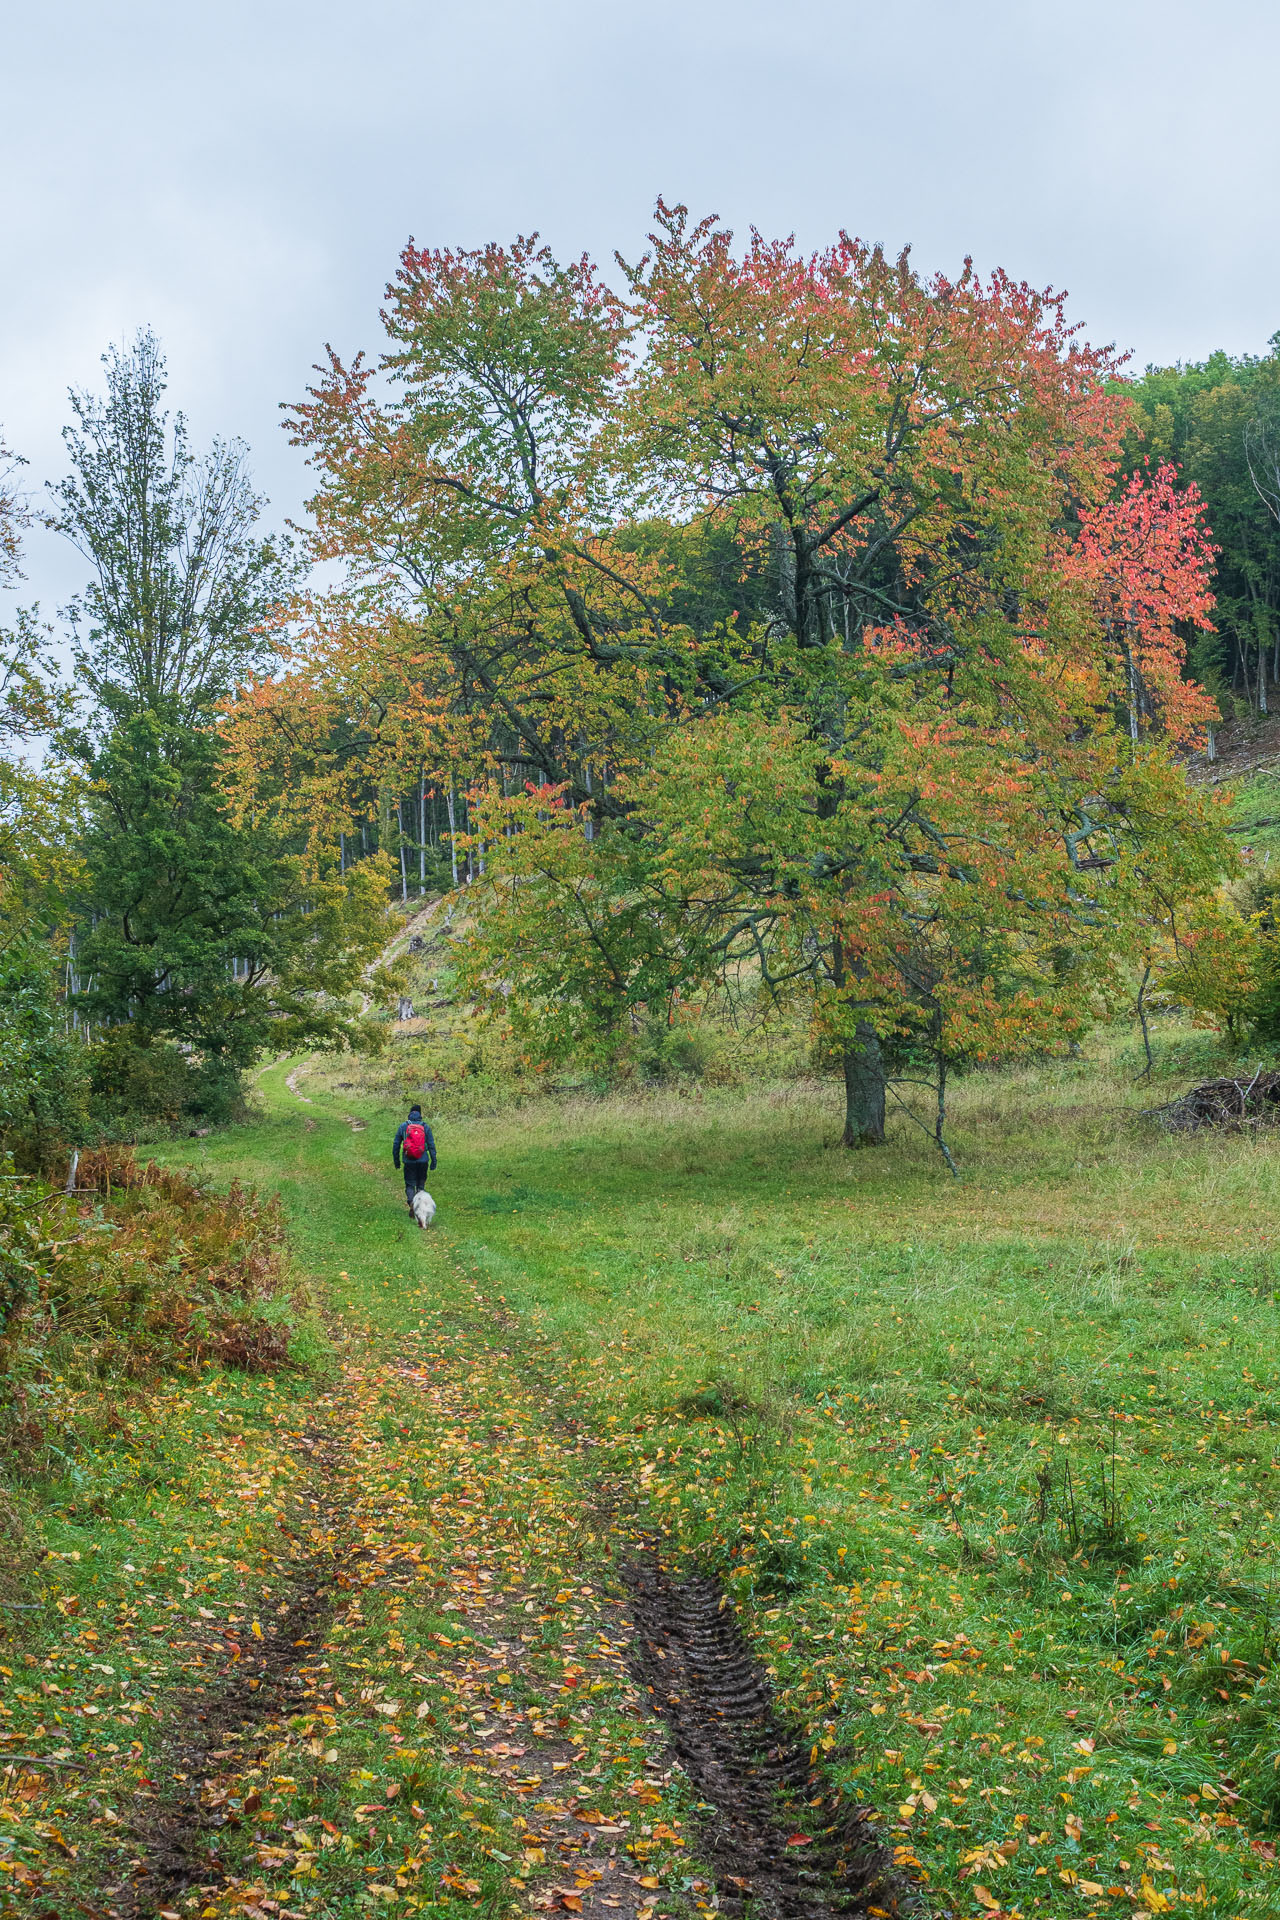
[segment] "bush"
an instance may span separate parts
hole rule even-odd
[[[1263,874],[1251,878],[1236,892],[1237,901],[1255,937],[1253,987],[1242,1003],[1241,1014],[1250,1045],[1273,1050],[1280,1046],[1280,878]]]
[[[680,1021],[670,1022],[665,1014],[649,1012],[627,1051],[640,1078],[655,1083],[663,1083],[682,1078],[701,1078],[706,1075],[714,1050],[714,1041],[705,1028],[693,1026]]]
[[[219,1059],[202,1061],[170,1042],[144,1039],[129,1024],[109,1030],[103,1040],[88,1049],[88,1071],[92,1119],[107,1138],[129,1141],[149,1132],[186,1130],[192,1122],[219,1126],[241,1118],[244,1111],[242,1080],[237,1068]]]
[[[0,950],[0,1150],[7,1152],[22,1173],[50,1173],[64,1158],[67,1142],[80,1140],[85,1122],[86,1079],[83,1046],[67,1031],[64,1011],[58,1001],[57,956],[36,940],[24,940]]]
[[[1236,1052],[1220,1032],[1205,1030],[1171,1032],[1153,1028],[1153,1061],[1150,1076],[1152,1080],[1212,1077],[1230,1070]],[[1146,1054],[1140,1041],[1130,1041],[1118,1048],[1114,1058],[1115,1070],[1128,1079],[1146,1078]]]
[[[82,1155],[76,1192],[62,1196],[27,1182],[0,1183],[0,1285],[11,1304],[1,1358],[10,1414],[20,1408],[28,1430],[44,1384],[56,1377],[146,1377],[161,1371],[212,1362],[255,1372],[306,1364],[322,1346],[308,1294],[291,1271],[279,1203],[234,1184],[228,1193],[213,1192],[186,1173],[139,1163],[131,1152],[113,1145]]]
[[[0,1375],[5,1369],[11,1351],[19,1336],[24,1313],[37,1298],[48,1276],[38,1192],[29,1180],[14,1177],[11,1161],[0,1163]]]

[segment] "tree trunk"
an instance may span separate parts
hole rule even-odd
[[[402,808],[402,802],[396,801],[396,819],[398,832],[400,868],[402,891],[402,903],[407,903],[408,896],[406,852]]]
[[[849,1149],[884,1143],[886,1087],[882,1052],[879,1037],[869,1023],[859,1021],[855,1045],[846,1047],[843,1058],[846,1104],[845,1124],[841,1144]]]
[[[1137,993],[1136,1008],[1140,1023],[1146,1059],[1145,1069],[1138,1079],[1149,1079],[1153,1070],[1153,1056],[1145,998],[1146,990],[1151,977],[1152,968],[1149,962],[1145,968],[1143,977]]]
[[[1126,648],[1128,663],[1129,698],[1128,704],[1130,737],[1132,742],[1136,743],[1139,737],[1139,679],[1135,660],[1131,648]]]
[[[459,882],[459,874],[456,838],[456,817],[454,780],[451,773],[447,799],[447,808],[451,849],[452,886],[457,889]]]

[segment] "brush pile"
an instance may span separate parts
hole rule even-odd
[[[1238,1130],[1280,1123],[1280,1070],[1264,1070],[1260,1067],[1253,1075],[1211,1080],[1194,1087],[1175,1101],[1148,1113],[1168,1130],[1191,1132],[1205,1129]]]

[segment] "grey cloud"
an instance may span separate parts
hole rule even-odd
[[[104,344],[150,321],[168,347],[175,401],[189,411],[197,437],[238,432],[252,443],[255,469],[281,514],[299,510],[307,476],[279,427],[278,402],[299,395],[326,338],[345,352],[376,342],[378,301],[404,239],[470,245],[536,227],[562,252],[638,253],[657,191],[813,246],[842,226],[894,248],[910,240],[920,265],[954,267],[963,256],[1067,289],[1090,338],[1133,348],[1137,363],[1262,348],[1280,320],[1274,204],[1280,129],[1273,105],[1280,12],[1254,0],[1119,0],[1053,7],[1030,0],[969,1],[693,0],[607,6],[599,0],[485,0],[467,5],[271,0],[176,6],[53,0],[9,15],[0,90],[5,298],[0,303],[0,418],[39,479],[58,473],[66,385],[93,383]],[[75,565],[38,535],[30,548],[31,589],[52,603],[76,584]]]

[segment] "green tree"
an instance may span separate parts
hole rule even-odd
[[[230,1082],[267,1047],[341,1043],[366,1030],[350,999],[383,940],[385,876],[378,862],[335,874],[279,825],[235,816],[220,794],[223,755],[216,705],[272,648],[272,634],[295,569],[288,549],[256,532],[264,502],[252,487],[240,443],[218,443],[203,457],[192,452],[181,414],[171,421],[163,406],[166,368],[154,335],[143,331],[130,346],[105,355],[106,397],[71,394],[76,423],[65,432],[73,472],[57,487],[50,522],[91,562],[93,578],[69,610],[83,707],[80,726],[66,731],[89,776],[75,944],[75,1010],[94,1027],[123,1027],[135,1046],[178,1045],[212,1079]],[[135,1087],[165,1076],[122,1074]]]
[[[75,861],[72,839],[78,783],[73,772],[57,754],[48,754],[43,769],[31,758],[34,744],[54,729],[67,710],[50,657],[50,636],[33,610],[19,608],[11,628],[0,628],[0,946],[27,936],[34,924],[46,924]],[[9,587],[21,580],[21,536],[29,521],[28,505],[17,483],[21,461],[10,453],[0,436],[0,586]]]
[[[382,862],[364,861],[342,873],[317,869],[271,824],[235,823],[218,791],[220,744],[212,729],[192,729],[144,708],[118,724],[95,760],[95,782],[84,846],[88,915],[77,947],[77,968],[87,979],[76,1004],[94,1025],[128,1022],[139,1045],[167,1039],[195,1049],[206,1062],[232,1073],[243,1070],[266,1048],[341,1043],[366,1033],[350,1002],[384,938],[386,874]]]
[[[649,248],[620,303],[585,261],[565,269],[529,241],[463,254],[406,249],[385,312],[389,340],[380,365],[333,363],[294,417],[319,476],[314,553],[348,567],[347,589],[315,605],[287,673],[239,702],[228,726],[249,806],[296,794],[338,813],[360,784],[391,792],[410,770],[470,787],[469,835],[496,897],[475,919],[470,980],[539,1051],[607,1053],[677,994],[754,979],[808,1004],[820,1042],[844,1064],[848,1145],[883,1137],[887,1047],[931,1045],[939,1059],[995,1057],[1068,1037],[1155,901],[1147,877],[1212,888],[1222,838],[1189,806],[1168,749],[1213,710],[1181,677],[1181,628],[1203,625],[1209,603],[1194,505],[1158,474],[1111,500],[1128,403],[1108,390],[1114,362],[1072,340],[1059,301],[999,275],[928,279],[845,236],[813,258],[755,234],[739,253],[719,224],[661,204]],[[1075,945],[1090,957],[1069,979],[1061,958]]]
[[[142,329],[131,344],[105,353],[106,396],[70,391],[75,423],[62,431],[73,471],[50,490],[54,503],[46,522],[70,541],[90,564],[94,578],[66,610],[73,630],[76,671],[104,724],[141,706],[167,710],[182,719],[199,720],[253,666],[271,657],[274,617],[296,574],[288,545],[255,532],[266,501],[253,489],[243,442],[217,440],[202,457],[191,449],[185,416],[165,411],[166,365],[154,333]]]

